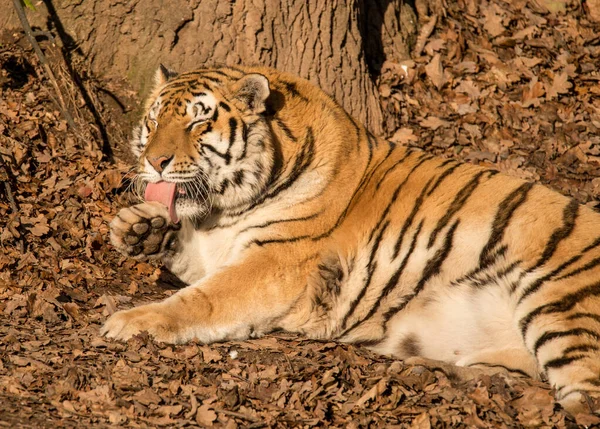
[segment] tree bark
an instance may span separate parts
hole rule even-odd
[[[238,64],[271,66],[307,78],[327,92],[374,133],[381,134],[391,131],[385,124],[375,83],[384,59],[402,60],[409,57],[410,43],[416,31],[414,12],[403,0],[256,0],[249,1],[199,0],[130,0],[98,0],[90,1],[70,0],[44,0],[44,6],[35,11],[28,11],[29,19],[42,28],[48,27],[58,35],[65,51],[71,56],[80,54],[90,63],[93,74],[111,79],[124,77],[142,96],[148,91],[154,72],[160,63],[180,71],[218,64],[234,65]],[[15,18],[10,13],[0,18],[0,28],[14,26]]]

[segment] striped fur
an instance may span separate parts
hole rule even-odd
[[[549,189],[471,165],[461,164],[395,145],[372,136],[325,94],[300,78],[263,68],[224,68],[186,73],[171,79],[161,73],[133,145],[142,182],[162,180],[177,181],[191,196],[176,207],[183,219],[175,240],[153,252],[176,274],[190,285],[166,300],[116,313],[107,321],[102,333],[121,340],[147,329],[157,340],[176,343],[192,340],[207,342],[246,338],[279,328],[309,336],[362,344],[378,352],[402,358],[416,355],[466,366],[484,365],[547,379],[556,389],[557,400],[571,412],[590,411],[585,400],[600,394],[600,233],[596,233],[600,215]],[[151,256],[125,247],[123,236],[149,212],[148,203],[123,210],[112,226],[113,241],[120,250],[134,256]],[[164,171],[155,171],[149,159],[171,159]],[[165,209],[159,215],[169,219]]]

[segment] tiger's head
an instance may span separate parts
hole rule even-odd
[[[137,167],[139,188],[142,194],[148,183],[170,182],[175,184],[175,209],[179,218],[201,218],[207,215],[211,209],[234,210],[250,203],[263,191],[268,181],[273,162],[273,153],[269,148],[270,130],[264,117],[265,103],[270,93],[268,78],[260,74],[243,72],[236,69],[208,69],[177,75],[161,66],[155,76],[155,88],[147,103],[145,113],[134,133],[132,148],[138,159]]]

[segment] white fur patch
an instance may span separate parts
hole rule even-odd
[[[211,118],[214,114],[217,103],[216,99],[212,93],[206,93],[206,94],[197,96],[188,102],[186,109],[187,114],[190,119],[188,126],[196,122]]]

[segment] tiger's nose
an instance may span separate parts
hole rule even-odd
[[[173,155],[169,157],[168,156],[148,157],[146,158],[149,162],[158,173],[160,173],[165,170],[174,157]]]

